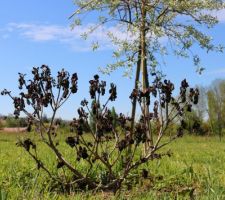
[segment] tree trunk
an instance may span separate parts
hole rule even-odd
[[[207,111],[209,119],[210,127],[212,135],[215,135],[214,129],[213,122],[211,115],[208,109],[207,110]]]
[[[218,115],[218,119],[217,117],[218,121],[218,126],[219,138],[221,142],[222,139],[222,128],[221,123],[222,119],[221,118],[221,114],[219,110]]]
[[[142,23],[140,36],[141,42],[141,60],[142,78],[142,87],[143,91],[147,91],[146,90],[149,86],[148,72],[147,69],[147,60],[146,41],[146,9],[145,4],[146,6],[146,0],[142,0],[141,17],[142,15]],[[149,141],[151,146],[153,145],[153,139],[151,131],[150,122],[148,118],[149,114],[149,107],[146,103],[146,98],[144,101],[144,106],[143,108],[146,121],[146,126],[148,130],[146,134],[147,140],[147,141],[145,144],[145,152],[146,152],[149,146]]]
[[[141,60],[141,53],[140,48],[141,48],[139,45],[138,59],[137,64],[136,75],[135,80],[135,84],[134,88],[137,89],[138,89],[138,85],[140,76]],[[135,96],[132,103],[132,109],[131,120],[132,118],[131,125],[131,137],[133,136],[134,130],[135,119],[136,109],[137,99]]]

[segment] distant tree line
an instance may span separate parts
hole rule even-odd
[[[217,135],[221,140],[221,138],[225,132],[225,80],[214,80],[208,87],[198,86],[199,92],[200,94],[199,99],[199,103],[193,107],[193,112],[190,113],[186,113],[187,129],[189,133],[192,133],[200,135]]]
[[[191,134],[207,136],[211,136],[216,135],[221,139],[225,132],[225,80],[214,80],[208,87],[198,86],[199,91],[200,95],[198,104],[189,109],[193,111],[188,113],[188,110],[185,110],[186,127],[186,133]],[[0,114],[0,128],[7,127],[27,127],[28,123],[26,118],[21,117],[17,119],[12,115],[5,116]],[[64,120],[61,118],[56,118],[55,123],[59,128],[64,129],[64,132],[74,132],[70,127],[70,122],[72,122],[68,120]],[[113,106],[110,111],[111,115],[113,119],[113,126],[115,127],[119,125],[116,122],[119,116],[119,112],[118,114]],[[95,115],[90,115],[89,118],[90,126],[92,130],[95,130],[96,119],[93,116]],[[169,135],[176,131],[177,125],[175,124],[167,131]],[[43,122],[48,124],[50,120],[45,113],[43,116]],[[85,132],[90,132],[89,127],[84,127]],[[157,123],[155,123],[152,128],[157,127]],[[92,108],[94,108],[94,100],[92,103]]]
[[[18,118],[16,118],[12,115],[5,116],[1,115],[0,118],[0,128],[9,127],[9,128],[22,127],[27,127],[28,125],[27,118],[22,117]]]

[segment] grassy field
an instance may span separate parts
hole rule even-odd
[[[54,189],[54,183],[49,180],[46,174],[38,171],[35,164],[23,150],[15,145],[17,137],[25,137],[22,135],[0,133],[0,200],[11,199],[88,199],[159,199],[207,199],[211,200],[218,199],[225,199],[225,140],[220,142],[218,138],[206,137],[186,136],[174,142],[165,148],[165,150],[171,150],[173,156],[164,158],[160,160],[154,160],[146,166],[149,170],[151,178],[139,181],[136,186],[129,191],[123,191],[116,197],[109,193],[100,193],[95,194],[88,192],[84,193],[80,192],[73,192],[69,195],[61,192]],[[41,147],[41,155],[55,173],[62,173],[55,170],[55,158],[53,154],[49,154],[45,147]],[[62,144],[63,149],[66,144]]]

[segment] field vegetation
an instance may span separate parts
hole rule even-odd
[[[119,199],[224,199],[224,181],[223,164],[224,154],[222,133],[224,129],[222,117],[219,124],[210,114],[217,104],[213,99],[218,98],[211,88],[204,93],[207,98],[207,104],[203,102],[199,94],[200,88],[191,89],[185,79],[181,82],[180,97],[171,97],[174,86],[170,81],[161,79],[156,74],[154,83],[147,91],[133,90],[130,96],[131,100],[136,96],[143,112],[139,120],[135,122],[134,133],[131,132],[130,123],[131,119],[122,114],[117,114],[114,107],[108,109],[106,105],[117,98],[116,86],[111,83],[108,98],[105,105],[100,102],[100,97],[105,95],[106,82],[100,80],[97,74],[90,82],[89,92],[92,103],[88,105],[86,98],[81,103],[81,107],[77,109],[79,118],[68,121],[55,117],[56,112],[69,97],[73,93],[77,93],[77,75],[73,74],[71,80],[71,88],[69,81],[69,74],[63,70],[58,72],[57,83],[52,76],[48,66],[43,65],[39,74],[39,68],[33,68],[34,81],[27,85],[23,74],[19,76],[20,90],[24,84],[28,91],[20,92],[21,97],[13,97],[10,91],[3,90],[2,94],[12,98],[15,110],[14,117],[2,117],[2,126],[16,127],[25,126],[27,133],[5,133],[3,128],[0,136],[1,156],[2,164],[0,170],[2,176],[0,182],[1,199],[86,199],[106,198]],[[146,114],[145,107],[150,105],[150,98],[160,98],[154,101],[153,112]],[[48,118],[43,112],[44,108],[49,106],[53,109],[52,117]],[[223,82],[219,81],[216,86],[223,92]],[[25,109],[31,105],[34,111],[30,113]],[[203,111],[208,106],[208,115],[207,120]],[[26,114],[28,118],[20,118],[20,111]],[[223,113],[224,104],[220,103],[221,113]],[[58,90],[58,95],[53,94]]]
[[[148,178],[141,178],[136,185],[137,186],[125,188],[116,196],[111,193],[105,193],[97,192],[93,194],[91,191],[87,192],[81,191],[72,191],[71,193],[62,187],[58,187],[56,183],[47,177],[45,173],[37,170],[35,162],[31,160],[27,154],[25,154],[23,149],[16,146],[17,138],[23,138],[30,137],[38,143],[38,139],[33,133],[21,134],[16,134],[0,133],[0,156],[1,160],[0,171],[0,177],[1,199],[92,199],[181,199],[225,199],[225,170],[225,155],[224,138],[221,142],[217,137],[210,137],[194,136],[186,135],[165,148],[171,152],[171,157],[165,157],[162,159],[152,161],[139,169],[136,173],[142,174],[144,169],[149,169],[149,174]],[[65,175],[63,169],[57,170],[56,167],[55,155],[50,152],[48,148],[41,143],[37,145],[40,151],[41,157],[44,160],[54,173],[58,173],[61,177]],[[74,155],[65,143],[66,133],[62,133],[60,139],[62,142],[62,151],[69,157],[73,157]],[[79,167],[85,169],[85,164],[82,160]]]
[[[134,89],[130,92],[129,100],[131,111],[129,116],[122,113],[117,113],[112,104],[117,98],[117,85],[113,83],[108,84],[96,74],[89,82],[89,97],[84,97],[80,104],[75,106],[77,114],[73,120],[67,121],[56,117],[58,112],[71,96],[78,92],[78,73],[70,73],[63,68],[55,77],[49,66],[33,67],[30,76],[19,72],[18,84],[19,94],[15,97],[8,88],[2,90],[1,95],[6,96],[12,101],[14,112],[12,116],[0,117],[0,200],[15,199],[146,199],[211,199],[225,199],[225,151],[223,135],[225,128],[225,82],[220,80],[215,81],[210,87],[206,88],[199,86],[195,87],[184,78],[179,85],[174,85],[158,67],[160,66],[159,55],[162,59],[169,54],[184,58],[192,58],[197,72],[201,74],[204,69],[201,64],[199,55],[193,53],[192,49],[198,46],[207,52],[222,52],[223,48],[220,44],[216,45],[208,34],[204,33],[204,27],[210,29],[218,23],[217,17],[210,13],[224,9],[225,5],[224,1],[186,1],[160,0],[149,2],[145,0],[130,1],[118,0],[114,1],[82,0],[73,1],[77,8],[71,16],[73,29],[82,25],[85,16],[95,12],[93,20],[94,25],[88,28],[81,36],[86,39],[100,27],[110,24],[126,32],[128,36],[120,38],[112,32],[107,32],[107,37],[115,48],[112,52],[113,62],[100,71],[108,74],[121,67],[125,69],[125,76],[132,76],[135,72]],[[94,51],[99,48],[98,42],[94,42],[92,46]],[[24,131],[12,132],[18,126]],[[165,37],[169,44],[161,42]],[[175,94],[175,87],[180,89]]]

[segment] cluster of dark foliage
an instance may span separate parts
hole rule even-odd
[[[112,82],[107,90],[106,81],[101,81],[97,74],[89,82],[89,91],[91,104],[87,99],[81,100],[81,107],[77,108],[78,117],[73,119],[71,123],[71,134],[64,140],[75,153],[74,159],[76,163],[84,162],[87,170],[82,170],[75,165],[69,162],[65,155],[58,148],[59,143],[56,141],[57,131],[55,123],[55,117],[58,110],[72,94],[76,93],[78,88],[77,85],[78,78],[76,73],[71,75],[64,70],[58,72],[57,79],[53,78],[49,67],[44,65],[39,68],[33,68],[32,73],[32,79],[26,82],[24,74],[19,74],[19,88],[21,92],[19,97],[13,97],[10,91],[4,90],[1,95],[8,95],[13,99],[15,111],[14,114],[17,118],[21,112],[25,113],[29,120],[29,124],[36,127],[37,132],[40,136],[42,142],[46,144],[56,155],[56,168],[70,171],[73,174],[71,182],[68,178],[56,177],[51,171],[41,160],[36,151],[36,144],[30,139],[19,141],[18,145],[23,147],[36,162],[39,169],[44,170],[53,179],[57,181],[61,184],[69,186],[74,185],[78,188],[84,188],[100,190],[111,190],[116,191],[129,181],[133,173],[138,173],[140,177],[148,178],[148,171],[146,168],[139,174],[140,166],[152,160],[159,159],[166,155],[170,156],[170,153],[157,153],[159,149],[168,144],[178,137],[181,137],[186,126],[183,115],[185,111],[191,111],[191,105],[197,103],[199,93],[197,89],[190,88],[186,80],[183,80],[180,87],[180,94],[178,98],[173,97],[174,85],[168,80],[164,80],[155,74],[152,76],[154,80],[150,86],[145,90],[138,89],[133,90],[130,96],[131,102],[137,97],[142,113],[139,120],[135,122],[134,131],[130,126],[131,118],[120,113],[116,119],[116,127],[110,109],[106,106],[117,99],[117,88]],[[169,137],[166,141],[162,142],[162,138],[170,126],[174,124],[178,124],[176,134]],[[52,108],[52,116],[47,124],[43,122],[43,111],[46,106]],[[95,118],[94,127],[90,127],[89,117]],[[30,105],[33,112],[27,111]],[[85,133],[86,127],[91,133]],[[102,170],[96,172],[96,167]],[[103,98],[106,102],[101,102]],[[107,95],[107,98],[102,97]]]
[[[27,115],[28,113],[25,108],[25,105],[31,105],[34,111],[30,117],[33,118],[43,118],[38,114],[43,114],[43,107],[51,106],[52,108],[57,109],[68,99],[71,93],[77,93],[77,82],[78,80],[76,72],[72,75],[71,80],[69,80],[70,76],[68,72],[64,71],[64,69],[58,73],[57,79],[53,79],[51,75],[51,71],[47,65],[43,65],[39,68],[33,68],[32,72],[33,78],[27,81],[25,79],[25,74],[19,73],[19,77],[18,81],[20,90],[26,89],[26,93],[22,92],[20,93],[20,97],[12,97],[10,92],[6,90],[2,90],[1,94],[4,95],[8,94],[13,99],[15,111],[14,112],[15,117],[17,118],[20,116],[20,112],[25,112]],[[53,88],[58,88],[60,96],[58,95],[56,99],[53,93]]]

